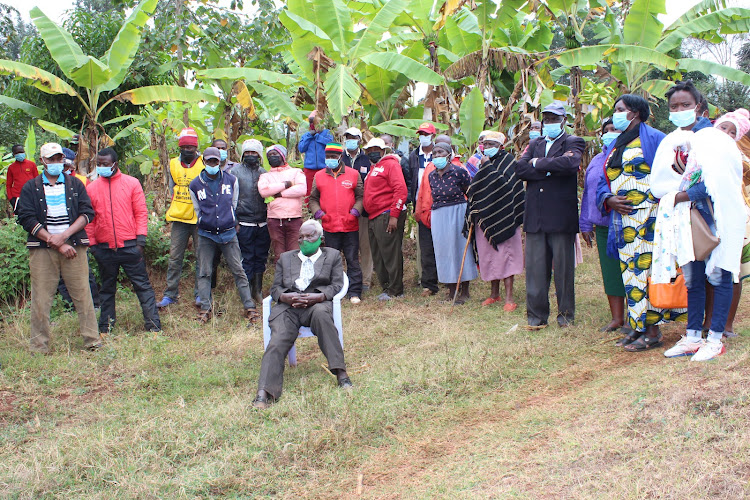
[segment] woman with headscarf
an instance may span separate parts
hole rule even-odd
[[[612,319],[608,324],[600,329],[604,332],[613,332],[623,327],[625,316],[625,291],[622,279],[619,260],[608,256],[606,251],[608,235],[609,217],[602,215],[596,204],[596,189],[604,174],[603,166],[608,156],[610,149],[620,132],[615,129],[612,119],[608,119],[602,124],[601,135],[603,147],[601,152],[592,159],[585,173],[585,182],[581,202],[579,225],[581,235],[589,248],[593,247],[593,240],[596,241],[604,288],[608,301]]]
[[[500,282],[504,281],[505,293],[504,310],[510,312],[517,308],[513,295],[514,276],[523,272],[524,260],[521,231],[523,221],[525,198],[523,183],[515,174],[516,162],[514,156],[502,149],[502,133],[489,131],[484,134],[483,160],[467,192],[469,225],[473,224],[480,271],[482,280],[491,282],[491,296],[481,304],[487,306],[500,301]]]
[[[433,201],[431,209],[431,228],[439,281],[448,285],[448,299],[452,300],[455,294],[467,240],[462,234],[467,203],[465,194],[471,182],[471,177],[465,169],[452,163],[452,149],[450,144],[441,142],[434,145],[431,162],[436,168],[428,176]],[[460,294],[455,304],[463,304],[469,297],[469,282],[477,277],[477,268],[472,252],[467,252],[460,284]]]
[[[611,214],[606,254],[619,260],[626,295],[629,326],[634,330],[616,343],[632,353],[662,346],[662,336],[658,325],[667,320],[674,320],[680,312],[655,308],[651,305],[648,295],[648,279],[650,275],[654,244],[654,229],[658,201],[651,193],[650,185],[652,164],[659,144],[664,137],[663,133],[645,124],[650,115],[649,103],[640,96],[625,93],[616,100],[612,122],[615,128],[623,132],[616,140],[604,167],[605,174],[600,181],[597,190],[597,203],[602,213]]]
[[[300,169],[289,167],[286,159],[287,151],[285,147],[277,144],[267,148],[266,155],[268,162],[271,167],[270,171],[262,174],[258,181],[258,192],[265,198],[274,198],[268,203],[267,212],[267,225],[274,253],[274,262],[277,262],[283,252],[299,249],[298,237],[300,228],[302,224],[302,208],[303,200],[307,192],[307,183],[305,175]]]
[[[742,191],[742,156],[735,142],[750,130],[750,121],[746,114],[735,112],[722,116],[713,127],[696,132],[689,143],[689,154],[679,191],[668,195],[673,201],[676,214],[678,205],[689,203],[696,208],[713,234],[718,237],[719,243],[705,260],[694,259],[682,267],[688,294],[688,321],[686,333],[676,345],[663,354],[667,357],[692,356],[691,361],[707,361],[725,353],[725,348],[722,339],[731,306],[733,294],[733,282],[739,282],[744,234],[747,220],[747,213]],[[706,299],[706,280],[714,289],[710,329],[706,341],[702,337]],[[679,250],[673,249],[673,254],[679,254]]]

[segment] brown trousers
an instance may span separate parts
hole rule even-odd
[[[283,219],[271,218],[267,218],[267,226],[274,255],[274,264],[276,263],[283,252],[299,249],[299,231],[304,219],[300,217],[296,218],[287,218]]]
[[[359,218],[359,250],[360,256],[359,260],[363,276],[363,285],[370,287],[373,271],[373,263],[369,237],[369,218],[365,216]]]
[[[33,352],[49,353],[50,331],[50,310],[61,275],[72,299],[79,319],[80,332],[84,339],[84,347],[90,347],[100,342],[100,338],[89,282],[89,272],[87,247],[76,247],[78,254],[74,259],[68,259],[56,250],[46,248],[30,249],[29,256],[31,279],[31,331],[30,344]]]

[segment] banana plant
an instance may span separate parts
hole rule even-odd
[[[676,21],[666,28],[657,16],[666,13],[665,0],[634,0],[624,19],[622,30],[601,31],[604,37],[599,45],[582,47],[564,51],[551,57],[566,67],[579,66],[597,70],[599,75],[615,83],[630,92],[638,93],[651,98],[662,97],[665,91],[673,85],[673,81],[681,78],[682,72],[697,71],[710,74],[750,86],[750,75],[734,68],[707,60],[674,57],[674,51],[680,47],[683,40],[691,36],[717,42],[725,34],[750,32],[750,8],[726,8],[725,0],[705,0],[679,17]],[[648,75],[655,68],[667,73],[669,80],[653,80]]]
[[[306,92],[315,98],[316,108],[329,111],[333,121],[338,122],[347,115],[356,103],[369,102],[366,93],[368,89],[364,82],[368,75],[377,78],[375,67],[388,73],[403,75],[411,80],[440,86],[445,78],[403,52],[382,50],[378,43],[389,36],[391,28],[398,25],[397,20],[409,14],[410,0],[373,1],[359,11],[340,0],[288,0],[286,9],[280,14],[280,19],[292,36],[290,51],[297,68],[306,79],[313,82],[313,87]],[[356,32],[354,26],[365,26]],[[387,110],[383,110],[386,117],[390,114]],[[394,29],[397,34],[403,31]]]
[[[80,128],[80,140],[77,161],[84,172],[88,171],[89,160],[94,157],[100,148],[112,144],[112,140],[106,133],[104,127],[114,122],[100,123],[99,118],[102,111],[114,101],[128,101],[137,105],[159,102],[196,102],[201,101],[218,102],[218,97],[199,90],[166,85],[149,86],[128,90],[107,98],[123,83],[140,45],[142,30],[157,6],[157,0],[143,0],[125,21],[109,48],[101,59],[85,54],[70,34],[54,22],[36,6],[31,10],[30,15],[52,56],[66,79],[60,78],[38,68],[20,62],[0,59],[0,74],[12,75],[48,94],[66,94],[77,98],[85,111],[85,116]],[[73,133],[63,127],[47,122],[39,122],[44,128],[65,137]],[[10,103],[14,107],[29,112],[34,110],[17,103]],[[9,104],[8,99],[4,99],[3,104]]]

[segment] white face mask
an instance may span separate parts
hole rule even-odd
[[[420,145],[423,147],[427,147],[431,145],[432,143],[432,135],[426,135],[420,134],[419,139]]]

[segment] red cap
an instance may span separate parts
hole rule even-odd
[[[428,122],[424,122],[426,123],[421,124],[416,133],[423,132],[430,134],[436,134],[436,129],[434,125]]]
[[[179,135],[178,142],[178,146],[198,146],[198,137],[196,131],[192,128],[183,128]]]

